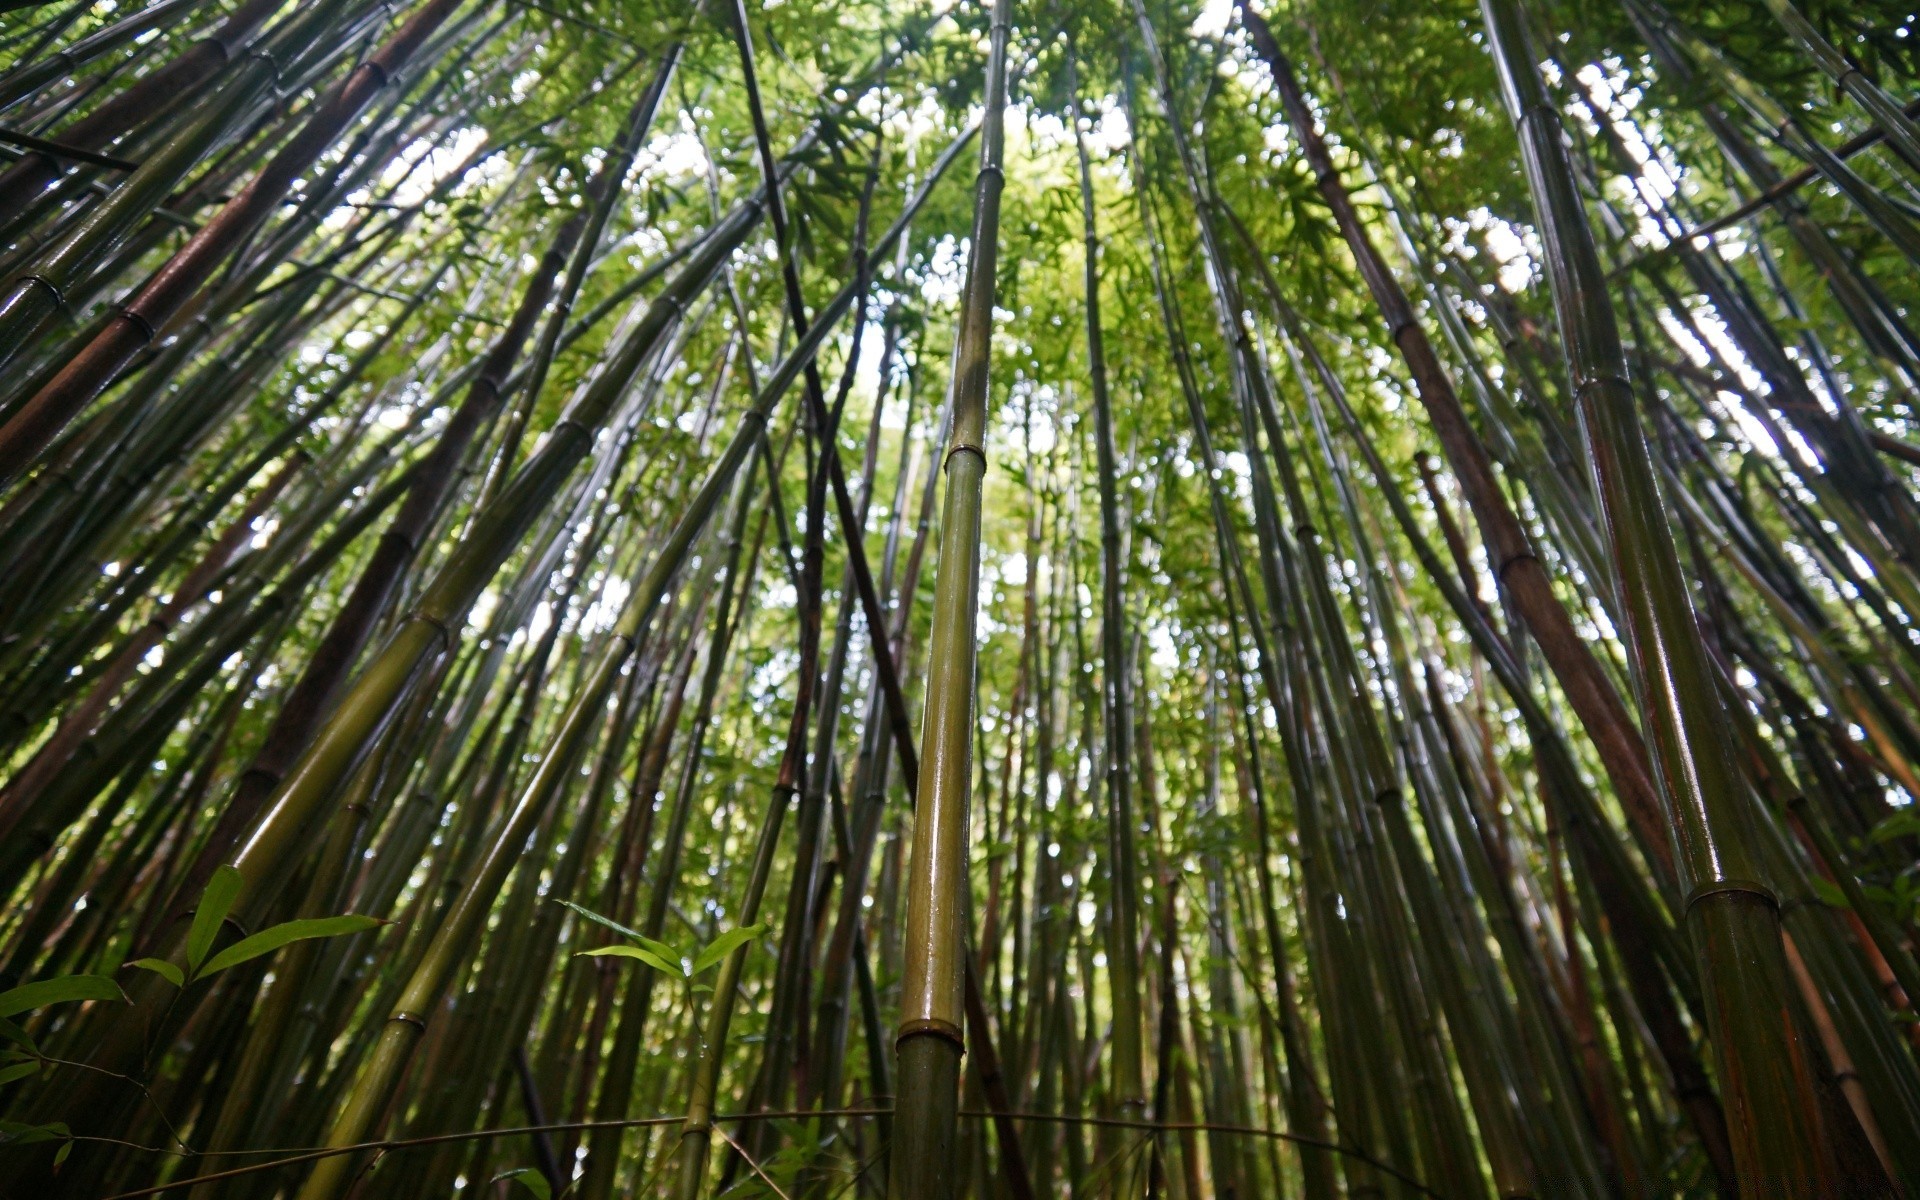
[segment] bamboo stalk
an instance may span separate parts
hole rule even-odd
[[[1716,1057],[1727,1082],[1728,1123],[1743,1194],[1790,1195],[1823,1190],[1831,1179],[1804,1049],[1790,1019],[1777,901],[1755,856],[1746,798],[1717,726],[1724,719],[1700,649],[1694,615],[1656,490],[1646,443],[1637,421],[1611,304],[1560,139],[1559,119],[1547,103],[1513,0],[1484,0],[1482,10],[1540,222],[1549,240],[1548,270],[1590,454],[1594,460],[1653,745],[1664,782],[1682,884],[1688,891],[1686,918],[1699,960]]]
[[[955,1193],[959,1173],[953,1152],[960,1057],[964,1049],[964,987],[968,806],[971,785],[975,654],[973,627],[978,604],[981,511],[994,296],[996,285],[1010,9],[1006,0],[997,0],[992,9],[979,169],[976,178],[971,250],[954,361],[951,440],[943,462],[947,481],[930,643],[916,805],[905,930],[906,945],[900,1023],[896,1042],[897,1094],[888,1194],[898,1200],[941,1200]]]
[[[299,133],[126,304],[114,321],[71,357],[66,367],[0,426],[0,483],[18,479],[39,457],[53,437],[107,386],[113,376],[197,295],[223,260],[254,230],[309,165],[332,144],[380,90],[460,4],[460,0],[427,0],[379,49],[325,94]],[[54,278],[26,283],[24,294],[40,296],[40,308],[58,304],[67,281],[63,262]],[[273,66],[270,57],[254,68],[247,87],[229,87],[228,93],[243,101],[272,80]],[[202,135],[183,142],[179,155],[197,157],[204,140],[218,132],[219,121],[204,124]],[[24,340],[25,323],[14,324],[9,306],[0,308],[3,333]],[[151,158],[127,185],[131,188],[154,168]],[[156,183],[168,182],[164,167],[150,172]],[[137,200],[125,207],[131,213],[145,208]]]

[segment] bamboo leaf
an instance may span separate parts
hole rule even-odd
[[[670,961],[680,962],[687,956],[678,949],[664,942],[648,938],[643,935],[636,935],[638,943],[644,948]]]
[[[187,975],[176,965],[161,959],[148,957],[128,962],[124,966],[142,969],[154,972],[164,978],[176,988],[184,987]]]
[[[648,939],[636,931],[580,905],[560,898],[556,902],[570,909],[589,920],[621,934],[637,942],[646,943]]]
[[[1809,881],[1815,894],[1822,903],[1830,907],[1843,910],[1849,909],[1851,906],[1845,892],[1837,885],[1824,878],[1813,876]]]
[[[489,1183],[511,1180],[521,1184],[540,1200],[551,1200],[551,1189],[547,1179],[534,1167],[523,1167],[501,1172],[494,1176]]]
[[[24,1145],[59,1139],[71,1139],[70,1127],[63,1122],[53,1122],[45,1124],[33,1124],[0,1119],[0,1136],[7,1145]]]
[[[649,950],[636,946],[614,945],[581,952],[575,956],[610,956],[630,958],[640,961],[660,971],[679,977],[685,977],[686,973],[684,966],[676,960],[670,960]]]
[[[28,1052],[38,1054],[37,1044],[19,1025],[12,1021],[4,1018],[0,1018],[0,1038],[4,1038],[27,1048]]]
[[[0,994],[0,1019],[52,1004],[88,1000],[125,1000],[125,994],[114,981],[104,976],[87,974],[63,976],[19,986]]]
[[[214,872],[195,909],[186,947],[188,969],[196,974],[212,946],[222,922],[226,919],[238,894],[241,882],[240,873],[230,865],[223,865]]]
[[[1896,812],[1882,820],[1868,835],[1870,841],[1877,845],[1885,844],[1904,837],[1920,836],[1920,815],[1909,811]]]
[[[697,974],[718,963],[736,948],[757,938],[767,928],[763,922],[737,928],[720,935],[695,958],[692,973]]]
[[[14,1064],[0,1069],[0,1085],[36,1074],[39,1068],[39,1063],[35,1061],[27,1061]]]
[[[385,923],[373,917],[361,915],[344,915],[335,917],[299,919],[268,927],[228,947],[207,963],[200,976],[210,975],[274,951],[295,941],[342,936],[376,928]]]

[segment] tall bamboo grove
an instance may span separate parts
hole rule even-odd
[[[1920,17],[1886,0],[903,0],[319,0],[0,0],[0,1199],[706,1197],[1147,1200],[1913,1196],[1920,1188]]]

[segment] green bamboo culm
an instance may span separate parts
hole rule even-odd
[[[273,55],[292,56],[305,50],[347,6],[340,0],[331,0],[267,37],[267,49],[248,61],[224,81],[205,106],[152,153],[112,193],[69,232],[34,258],[0,296],[0,366],[5,366],[34,344],[37,333],[76,298],[73,293],[181,181],[203,155],[225,138],[274,80]]]
[[[687,1114],[681,1129],[679,1193],[683,1200],[697,1200],[705,1180],[721,1063],[726,1049],[734,1002],[749,947],[743,942],[721,960],[711,1003],[703,1021],[691,1082]],[[744,898],[737,915],[740,927],[755,924],[772,872],[779,830],[792,788],[775,785],[773,798],[759,831]],[[884,255],[896,245],[931,192],[976,131],[969,126],[931,167],[927,178],[870,252]],[[859,302],[858,294],[868,283],[864,269],[818,314],[802,340],[802,346],[817,347],[836,323]],[[801,371],[802,362],[790,359],[769,385],[784,390]],[[806,354],[804,367],[813,369],[813,354]],[[825,484],[823,463],[818,485]]]
[[[472,530],[424,588],[416,602],[350,686],[228,859],[241,877],[233,924],[242,930],[256,924],[285,881],[285,873],[336,792],[451,640],[478,596],[590,450],[598,429],[609,419],[639,369],[760,218],[760,202],[755,199],[742,204],[709,231],[700,248],[658,299],[651,301],[614,358],[569,407],[502,493],[474,518]],[[135,993],[137,1016],[121,1020],[97,1056],[98,1063],[125,1065],[138,1059],[144,1022],[163,1009],[176,1021],[187,1015],[163,993]]]
[[[1148,1118],[1143,1045],[1144,1016],[1139,945],[1140,901],[1133,798],[1132,718],[1130,714],[1125,589],[1127,569],[1122,542],[1112,407],[1100,306],[1100,250],[1091,162],[1084,131],[1080,128],[1078,83],[1071,41],[1067,50],[1067,77],[1080,185],[1088,374],[1094,417],[1101,548],[1101,650],[1109,863],[1113,913],[1109,927],[1108,954],[1113,1006],[1113,1085],[1119,1115],[1134,1121]],[[1128,1153],[1116,1167],[1115,1197],[1126,1200],[1146,1195],[1147,1155]]]
[[[1807,56],[1843,91],[1866,112],[1889,146],[1913,169],[1920,170],[1920,128],[1913,119],[1880,85],[1826,39],[1791,0],[1762,0],[1766,7]]]
[[[1796,1026],[1780,926],[1779,899],[1761,871],[1755,804],[1724,734],[1724,715],[1654,474],[1605,277],[1564,144],[1562,126],[1537,70],[1517,0],[1481,0],[1481,9],[1546,249],[1545,259],[1583,436],[1599,489],[1640,697],[1686,890],[1684,916],[1696,955],[1742,1195],[1754,1197],[1834,1195],[1834,1167],[1822,1134],[1811,1055]]]
[[[621,616],[559,724],[559,729],[518,802],[500,825],[479,868],[448,913],[398,999],[365,1070],[328,1133],[328,1146],[351,1146],[362,1140],[387,1108],[400,1077],[454,973],[470,952],[469,945],[513,868],[521,848],[575,766],[628,660],[632,657],[694,547],[752,451],[781,397],[851,304],[851,287],[830,305],[814,336],[803,341],[758,395],[644,575],[633,588]],[[355,1161],[350,1155],[322,1160],[299,1193],[300,1200],[335,1200],[351,1182]]]
[[[156,340],[200,294],[218,266],[274,211],[299,174],[306,171],[460,5],[460,0],[426,0],[381,47],[328,90],[300,129],[238,194],[120,308],[115,320],[73,354],[66,367],[0,425],[0,480],[12,481],[28,469],[57,434],[106,388],[133,356]],[[244,103],[275,80],[271,55],[250,63],[266,62],[265,70],[252,70],[245,85],[235,84],[233,106],[214,110],[203,132],[189,138],[174,169],[181,173],[244,108]],[[12,349],[64,302],[61,285],[24,279],[20,285],[23,311],[17,320],[8,316],[4,344]],[[166,173],[155,173],[120,218],[127,223],[145,216],[166,184]],[[71,256],[80,262],[124,231],[117,224],[72,246]],[[316,5],[306,19],[318,34],[333,11],[332,5]],[[27,302],[26,296],[42,296],[38,306]]]
[[[57,55],[48,56],[0,75],[0,113],[93,59],[116,49],[130,40],[179,18],[192,0],[162,0],[128,15],[65,48]]]
[[[968,844],[974,720],[975,646],[988,395],[997,267],[1011,0],[993,0],[969,264],[962,298],[951,388],[952,429],[944,460],[946,480],[931,625],[919,772],[907,882],[902,995],[896,1044],[894,1140],[889,1153],[889,1195],[895,1200],[946,1200],[955,1194],[960,1167],[955,1154],[959,1067],[965,1044],[964,977],[969,903]]]

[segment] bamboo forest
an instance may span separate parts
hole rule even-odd
[[[0,1200],[708,1200],[1359,1200],[1920,1197],[1920,7],[1877,0],[0,0]]]

